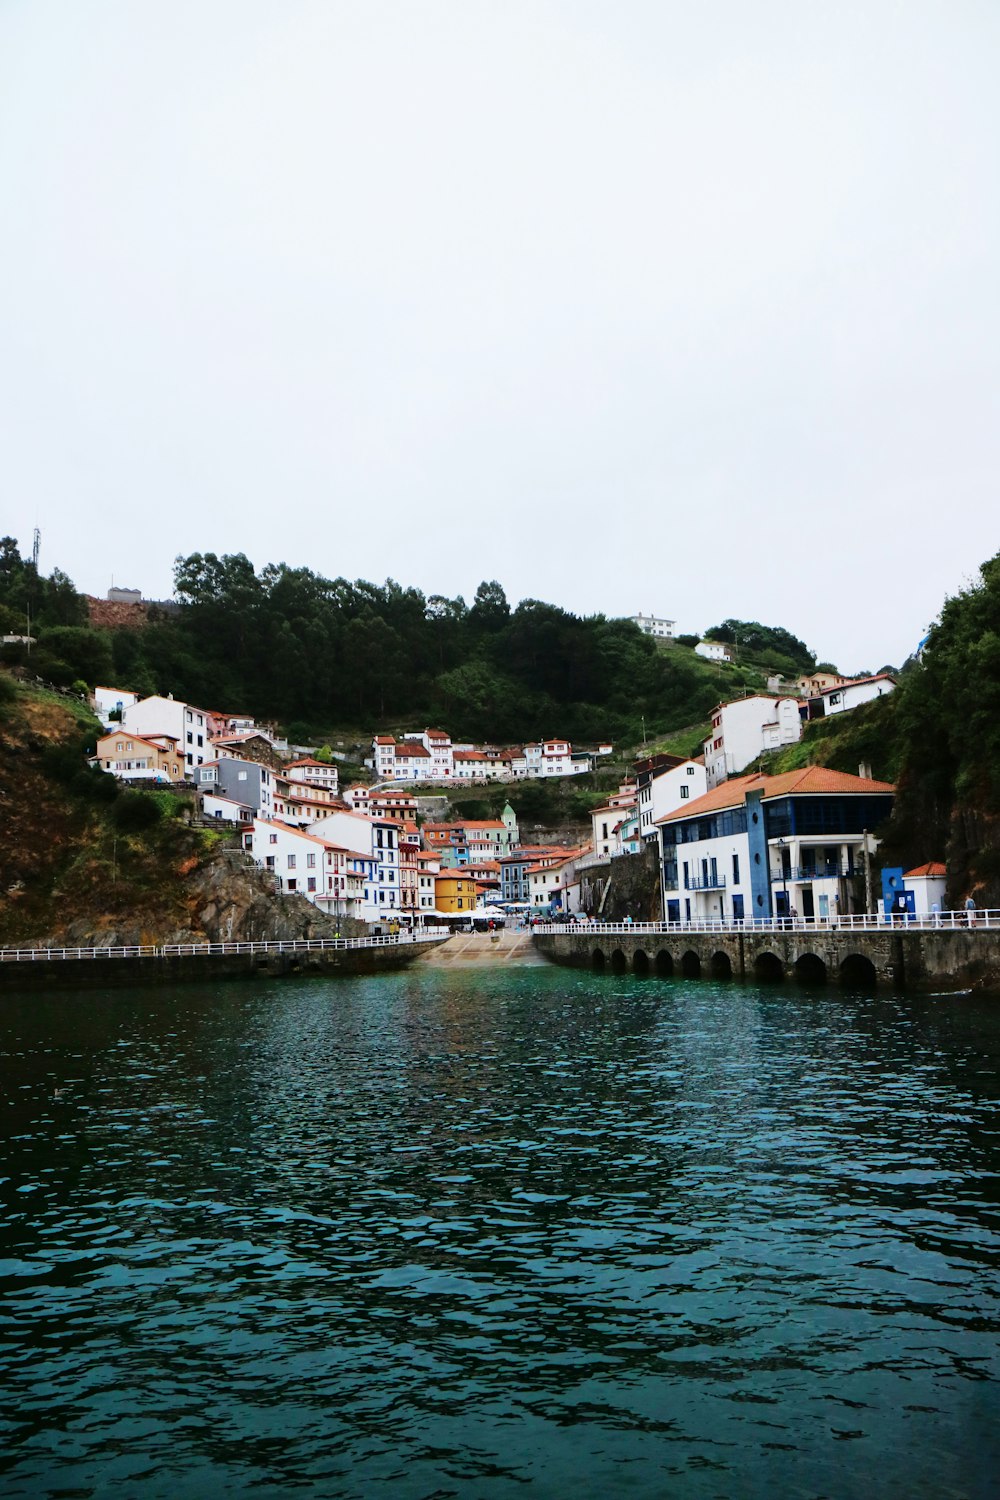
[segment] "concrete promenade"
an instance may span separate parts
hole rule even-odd
[[[536,948],[549,961],[606,972],[773,981],[792,980],[807,984],[875,985],[927,990],[996,989],[1000,992],[1000,912],[975,912],[971,927],[964,913],[945,913],[896,925],[878,917],[852,917],[835,924],[807,923],[803,918],[757,924],[548,924],[533,931]]]

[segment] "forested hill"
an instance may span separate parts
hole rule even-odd
[[[761,683],[759,672],[722,674],[685,649],[662,649],[629,620],[578,616],[538,600],[524,600],[512,610],[499,583],[482,582],[471,604],[387,582],[383,585],[336,579],[279,564],[256,571],[244,555],[195,554],[176,563],[177,611],[147,610],[143,630],[86,628],[86,607],[61,573],[55,581],[37,579],[11,539],[0,543],[0,610],[9,623],[22,618],[26,594],[35,589],[40,636],[32,664],[48,680],[110,683],[144,693],[167,691],[208,707],[242,711],[283,723],[297,736],[343,724],[366,728],[441,721],[455,737],[510,742],[557,733],[582,741],[607,737],[628,743],[703,721],[722,695]],[[813,666],[813,653],[785,630],[763,633],[770,668],[795,672]]]

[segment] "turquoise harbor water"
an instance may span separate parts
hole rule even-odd
[[[389,1497],[983,1497],[996,1494],[1000,1464],[1000,1213],[1000,1006],[967,997],[876,997],[582,975],[527,967],[457,976],[425,969],[386,978],[4,998],[0,1034],[3,1123],[0,1340],[0,1495],[42,1497],[384,1496]]]

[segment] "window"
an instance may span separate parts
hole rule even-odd
[[[316,877],[308,877],[307,882],[307,889],[312,892],[316,891]]]
[[[316,856],[314,852],[309,852],[306,857],[307,861],[307,868],[314,868],[316,864]]]
[[[685,773],[689,776],[694,776],[694,766],[688,766]]]
[[[733,885],[738,885],[740,882],[739,861],[739,857],[737,853],[733,853],[732,858],[733,880]]]
[[[297,887],[297,883],[296,879],[287,879],[287,889],[290,893],[296,891]]]
[[[278,837],[276,833],[271,833],[269,836],[269,841],[272,845],[277,843],[277,839]]]
[[[193,744],[193,735],[189,730],[186,735],[186,744]]]
[[[680,795],[681,799],[685,800],[689,799],[689,789],[687,785],[681,785],[680,790]]]
[[[248,774],[245,770],[238,772],[238,781],[246,781],[248,778]]]

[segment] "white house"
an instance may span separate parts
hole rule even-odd
[[[896,683],[894,678],[886,674],[880,674],[873,677],[849,680],[827,690],[809,700],[809,718],[820,717],[851,710],[864,703],[889,694],[895,689]]]
[[[344,800],[353,810],[363,813],[367,813],[369,809],[370,797],[370,789],[365,785],[358,783],[347,788],[344,794]]]
[[[930,914],[936,903],[938,910],[944,909],[946,904],[946,866],[942,863],[928,863],[904,873],[904,889],[914,892],[914,911],[916,915]]]
[[[440,861],[436,853],[426,852],[417,853],[418,882],[417,889],[417,910],[420,915],[432,914],[435,910],[435,878],[441,871]]]
[[[599,859],[616,857],[624,852],[622,845],[622,829],[637,808],[637,792],[634,786],[626,784],[608,799],[608,803],[592,810],[592,848],[594,856]]]
[[[647,616],[640,612],[630,618],[644,634],[664,639],[669,639],[673,637],[675,621],[651,615]]]
[[[656,842],[660,838],[656,823],[668,814],[703,796],[708,788],[704,761],[700,758],[684,760],[675,765],[651,769],[647,775],[640,773],[638,780],[638,804],[640,835],[645,842]]]
[[[139,695],[127,690],[110,687],[96,686],[93,691],[93,704],[96,716],[104,726],[108,727],[117,721],[111,717],[114,713],[119,721],[125,709],[139,702]]]
[[[123,707],[122,725],[136,734],[146,736],[165,735],[176,741],[189,779],[194,779],[194,769],[216,754],[209,748],[209,723],[211,716],[207,711],[168,696],[154,695]]]
[[[430,757],[431,762],[429,779],[436,781],[452,779],[454,772],[453,747],[451,738],[446,732],[436,729],[425,729],[419,739]]]
[[[289,762],[284,769],[284,774],[291,780],[324,789],[336,796],[339,790],[339,772],[336,764],[321,761],[308,757]]]
[[[399,854],[399,825],[391,819],[372,818],[346,809],[336,809],[312,824],[311,832],[319,837],[328,838],[365,861],[364,900],[360,914],[365,921],[374,922],[399,913],[401,909],[401,888]]]
[[[534,743],[524,746],[524,756],[527,777],[563,777],[579,774],[589,768],[589,764],[581,764],[573,759],[572,745],[566,739],[551,739],[538,743]]]
[[[800,705],[798,698],[758,695],[718,705],[713,714],[711,738],[704,742],[704,755],[708,790],[712,789],[730,776],[740,772],[765,751],[797,742],[801,735]]]
[[[301,894],[330,915],[359,916],[363,905],[364,876],[347,850],[330,840],[277,821],[254,819],[251,847],[255,863],[274,873],[277,889],[284,894]]]
[[[578,868],[581,859],[591,853],[590,846],[586,845],[579,849],[564,851],[554,851],[555,857],[546,858],[528,866],[525,872],[529,903],[533,908],[558,910],[564,912],[576,912],[581,910],[580,887]]]
[[[251,824],[254,819],[254,809],[249,805],[220,794],[209,792],[202,796],[202,816],[231,824]]]
[[[723,662],[731,662],[733,658],[730,647],[724,643],[701,639],[695,647],[695,653],[709,660]]]
[[[871,832],[892,813],[893,785],[813,766],[777,776],[754,774],[722,783],[691,804],[668,815],[660,822],[664,919],[670,921],[721,919],[735,921],[796,915],[831,922],[853,910],[855,884],[876,844]]]

